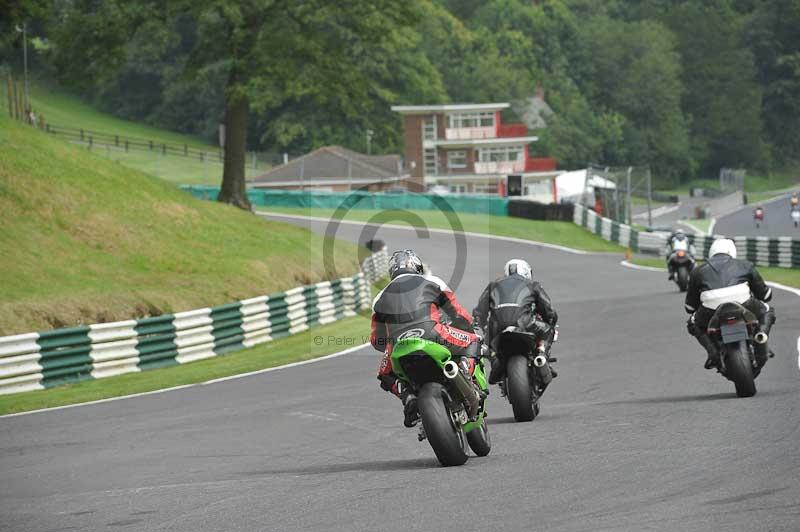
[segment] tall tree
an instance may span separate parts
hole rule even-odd
[[[225,157],[220,200],[246,209],[250,207],[246,194],[244,168],[250,110],[269,107],[289,95],[322,103],[336,100],[343,111],[352,113],[367,96],[376,83],[362,66],[382,50],[382,44],[402,41],[402,29],[417,22],[419,15],[418,1],[390,0],[344,0],[336,2],[321,0],[243,0],[185,0],[163,3],[152,0],[109,0],[105,2],[79,0],[64,4],[64,11],[58,13],[54,36],[58,45],[56,61],[67,78],[74,82],[86,84],[114,76],[124,61],[126,45],[142,25],[159,23],[170,29],[178,17],[190,17],[195,23],[186,67],[194,72],[222,63],[228,65],[224,93]]]
[[[733,7],[729,0],[711,0],[702,2],[688,1],[669,10],[666,20],[678,37],[678,47],[683,63],[683,84],[685,89],[682,100],[683,109],[690,119],[691,145],[695,160],[700,162],[700,169],[707,175],[714,175],[721,167],[760,166],[765,163],[761,133],[762,129],[760,116],[762,93],[757,81],[753,57],[743,40],[742,26],[744,19]]]
[[[747,40],[755,57],[758,79],[764,91],[762,114],[766,138],[774,144],[776,157],[783,164],[800,164],[800,87],[800,3],[795,0],[771,0],[759,2],[746,32]]]

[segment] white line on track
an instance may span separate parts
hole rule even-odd
[[[797,340],[798,359],[798,368],[800,368],[800,335]]]
[[[665,205],[652,210],[650,214],[651,218],[656,218],[667,214],[673,212],[681,207],[681,203],[680,202],[676,204]],[[638,219],[643,219],[648,217],[648,212],[643,212],[633,216],[633,218]]]
[[[602,252],[591,252],[568,247],[549,243],[504,236],[464,231],[460,232],[466,236],[484,238],[538,246],[554,249],[569,253],[584,255],[606,254]],[[406,225],[388,224],[381,224],[370,222],[346,220],[340,220],[339,224],[358,225],[371,225],[386,228],[415,231],[420,230],[443,234],[454,234],[456,231],[449,229],[445,229],[421,227],[414,227]],[[265,211],[256,211],[257,215],[325,222],[330,222],[330,218],[311,216],[287,214]]]
[[[631,263],[627,260],[624,260],[619,263],[623,266],[631,269],[638,270],[656,272],[666,272],[667,270],[666,268],[662,268],[646,266],[639,265]]]
[[[315,363],[321,361],[338,357],[352,353],[370,345],[365,343],[331,354],[316,358],[298,362],[290,363],[245,373],[219,378],[202,382],[178,386],[162,389],[128,395],[97,400],[88,402],[78,403],[10,414],[0,415],[0,419],[65,409],[104,403],[157,394],[188,388],[208,385],[221,382],[238,379],[254,375]]]

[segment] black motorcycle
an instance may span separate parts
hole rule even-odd
[[[501,395],[506,397],[512,406],[515,421],[531,421],[540,413],[539,399],[553,378],[549,363],[557,362],[555,358],[549,356],[549,348],[545,351],[539,350],[539,340],[536,335],[514,326],[508,326],[492,342],[497,356],[496,363],[505,364],[505,379],[499,383]],[[553,341],[557,340],[557,328],[553,333]]]
[[[681,292],[685,292],[688,288],[689,276],[695,265],[695,258],[686,250],[678,249],[680,250],[673,251],[669,258],[668,262],[669,268],[672,273],[672,277]]]
[[[718,307],[710,321],[707,330],[709,337],[717,343],[720,355],[719,373],[735,384],[737,397],[753,397],[756,393],[755,380],[769,355],[767,334],[761,331],[758,320],[755,315],[739,303],[727,302]]]

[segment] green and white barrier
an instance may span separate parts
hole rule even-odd
[[[576,204],[573,221],[577,224],[606,240],[613,242],[637,252],[652,253],[660,253],[665,245],[665,238],[658,234],[637,231],[630,226],[599,216],[592,210]]]
[[[100,378],[180,364],[216,356],[303,331],[314,325],[330,323],[370,306],[370,284],[363,272],[351,277],[299,287],[286,291],[218,306],[142,319],[65,328],[42,332],[0,337],[0,394],[13,393],[48,388],[71,382]]]
[[[749,237],[740,236],[732,238],[736,245],[738,258],[742,258],[760,266],[773,266],[787,268],[800,268],[800,240],[796,240],[789,237]],[[690,235],[689,238],[694,242],[699,258],[705,258],[711,245],[715,238],[721,238],[721,235],[709,236]]]
[[[666,244],[666,237],[660,234],[636,231],[629,226],[598,216],[595,212],[580,205],[575,206],[574,222],[607,240],[617,243],[636,252],[655,253],[662,254]],[[787,237],[749,237],[739,236],[731,238],[736,243],[738,257],[749,261],[758,266],[771,266],[787,268],[800,268],[800,241]],[[724,238],[720,235],[709,236],[689,235],[697,250],[697,258],[702,259],[706,258],[712,242],[717,238]]]

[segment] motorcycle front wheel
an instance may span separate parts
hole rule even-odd
[[[479,427],[475,428],[466,434],[469,446],[477,456],[484,456],[488,455],[491,449],[491,442],[486,421],[487,419],[483,418]]]
[[[447,393],[444,387],[440,384],[431,382],[424,384],[418,395],[417,403],[424,430],[428,440],[442,466],[448,467],[464,464],[468,458],[467,441],[463,429],[455,423],[445,401]]]

